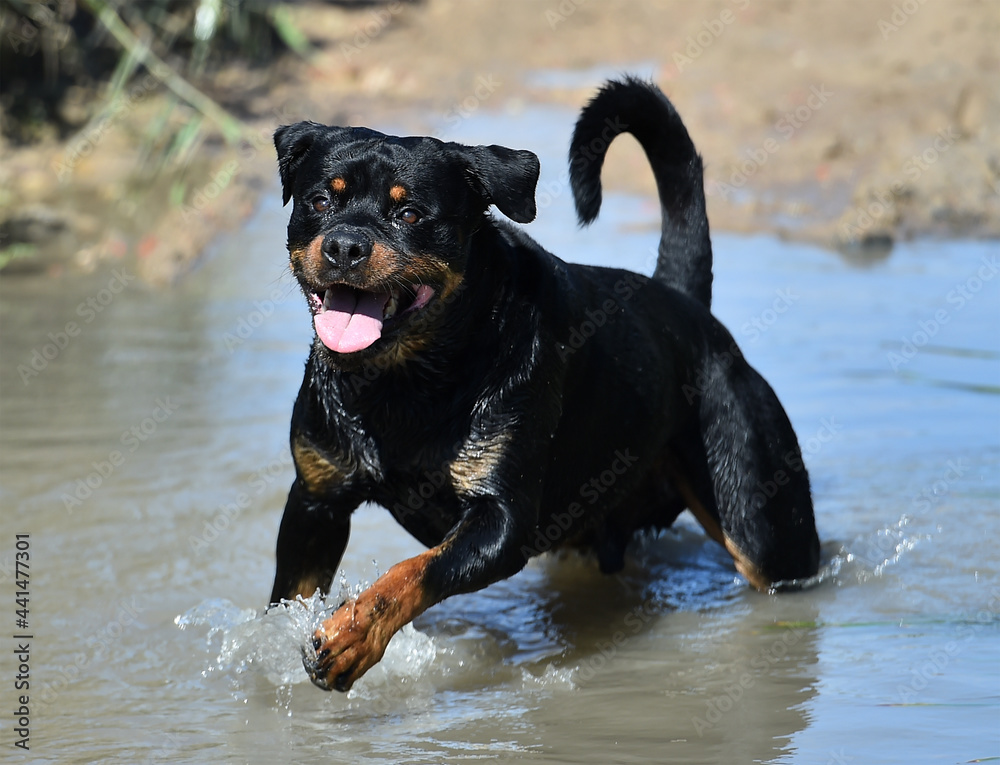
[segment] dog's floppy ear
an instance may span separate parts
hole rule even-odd
[[[303,121],[290,125],[282,126],[276,129],[273,136],[278,158],[279,174],[282,186],[283,204],[287,204],[292,195],[292,187],[296,171],[301,164],[306,154],[320,133],[327,130],[326,126],[310,121]]]
[[[529,223],[536,215],[535,190],[539,174],[539,160],[534,153],[524,150],[515,150],[496,145],[486,146],[460,147],[461,153],[468,164],[470,180],[474,188],[483,195],[487,202],[494,204],[504,215],[519,223]]]

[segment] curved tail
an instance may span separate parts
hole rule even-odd
[[[583,110],[576,124],[570,150],[570,180],[579,219],[582,225],[590,224],[598,215],[602,197],[600,173],[607,150],[614,138],[624,132],[631,133],[641,144],[652,167],[658,189],[662,219],[657,263],[653,279],[684,292],[710,307],[712,278],[712,255],[703,184],[702,162],[676,109],[656,86],[628,76],[621,81],[608,81]]]

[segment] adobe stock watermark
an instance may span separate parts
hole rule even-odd
[[[569,166],[579,167],[595,161],[606,153],[611,143],[619,134],[628,132],[628,124],[622,121],[619,116],[606,118],[601,133],[587,144],[580,147],[575,155],[570,158]],[[568,166],[556,180],[547,180],[538,184],[535,195],[536,208],[539,213],[553,205],[570,187],[570,171]]]
[[[96,660],[100,660],[106,654],[110,655],[113,651],[115,644],[120,640],[127,630],[137,624],[139,615],[147,610],[134,595],[129,599],[119,599],[116,614],[103,628],[76,643],[84,648],[71,656],[63,656],[63,660],[53,665],[45,674],[51,679],[41,682],[41,691],[37,696],[40,709],[48,709],[69,685],[80,677],[82,670]]]
[[[239,317],[231,329],[223,334],[222,341],[224,346],[229,354],[233,354],[238,347],[243,345],[267,319],[274,315],[276,308],[285,301],[290,293],[287,288],[277,287],[271,291],[268,297],[263,300],[254,301],[252,310],[244,315]]]
[[[570,161],[571,166],[579,167],[596,161],[599,157],[603,158],[613,140],[619,135],[629,131],[629,124],[624,122],[619,115],[612,116],[604,119],[604,126],[600,134],[594,137],[589,143],[579,146]]]
[[[825,765],[847,765],[856,761],[853,756],[847,755],[843,747],[835,751],[831,751],[829,759],[826,761]]]
[[[111,129],[130,114],[134,109],[152,93],[157,90],[169,73],[153,65],[153,69],[110,103],[97,118],[90,123],[78,134],[71,139],[61,156],[52,160],[52,168],[60,182],[68,182],[80,160],[92,154]]]
[[[708,195],[720,194],[727,200],[747,183],[769,160],[775,154],[826,105],[834,93],[821,84],[810,86],[810,93],[802,104],[787,112],[775,122],[773,129],[782,139],[781,144],[775,137],[768,137],[758,147],[745,149],[745,157],[731,172],[727,181],[708,179],[705,185],[705,190]]]
[[[613,287],[614,296],[606,298],[596,309],[587,308],[584,312],[586,317],[578,326],[571,327],[566,343],[558,342],[556,348],[559,358],[564,361],[585,345],[587,341],[596,335],[598,331],[614,318],[616,314],[624,310],[626,305],[642,287],[650,282],[651,278],[635,273],[630,274],[618,280]]]
[[[785,467],[777,469],[766,481],[758,480],[748,505],[756,511],[762,508],[781,491],[781,488],[791,483],[793,474],[801,472],[805,469],[804,458],[816,455],[843,430],[843,426],[832,417],[821,419],[819,428],[800,444],[799,450],[788,450],[781,456]]]
[[[211,179],[192,194],[189,203],[182,204],[180,208],[182,219],[185,223],[196,217],[200,217],[209,206],[233,183],[233,179],[242,171],[242,165],[236,159],[228,161],[212,175]]]
[[[17,370],[25,386],[29,385],[31,380],[46,370],[50,363],[54,362],[61,354],[82,332],[85,327],[93,322],[136,277],[126,273],[125,268],[112,270],[108,284],[92,296],[77,305],[76,314],[82,321],[68,321],[61,330],[48,333],[49,342],[33,348],[28,361],[18,365]]]
[[[696,398],[704,396],[711,386],[719,380],[723,379],[731,367],[738,362],[745,360],[742,351],[734,340],[728,349],[713,352],[711,359],[700,369],[691,382],[686,382],[680,387],[688,404],[692,404]]]
[[[249,162],[257,158],[259,152],[264,151],[268,158],[273,157],[274,152],[273,133],[278,126],[292,124],[301,120],[303,116],[299,113],[291,113],[286,104],[271,110],[272,119],[268,120],[262,125],[252,130],[245,131],[237,146],[237,153],[240,159]]]
[[[247,509],[251,507],[255,499],[260,497],[276,480],[287,476],[294,464],[290,451],[282,450],[278,455],[251,473],[246,483],[246,490],[239,492],[232,501],[219,505],[211,519],[204,522],[201,533],[197,535],[189,535],[189,545],[192,551],[199,553],[209,549]]]
[[[706,710],[700,715],[692,716],[691,723],[700,737],[704,737],[705,732],[715,727],[744,699],[746,692],[753,688],[761,678],[766,676],[787,657],[790,650],[808,634],[808,630],[801,627],[793,627],[784,631],[782,635],[757,653],[749,662],[749,669],[741,673],[739,677],[724,686],[721,694],[705,701]]]
[[[180,211],[183,221],[188,222],[193,218],[202,216],[223,196],[226,190],[235,184],[235,179],[249,163],[256,159],[259,153],[263,150],[269,153],[273,152],[273,132],[278,125],[296,122],[296,117],[290,114],[285,106],[272,108],[271,113],[273,118],[264,125],[252,131],[244,132],[236,148],[238,159],[230,159],[220,166],[205,184],[201,186],[190,195],[189,200],[181,204]]]
[[[383,354],[363,363],[360,370],[351,372],[346,378],[346,385],[356,393],[360,393],[364,389],[374,384],[384,374],[397,366],[398,361],[393,354]],[[439,318],[453,303],[461,298],[467,288],[464,280],[449,293],[433,301],[415,315],[410,321],[414,331],[419,332],[433,325]]]
[[[913,516],[905,515],[893,526],[883,528],[850,551],[850,556],[870,568],[877,574],[899,559],[900,555],[915,544],[920,537],[915,535],[907,535],[907,527],[915,517],[924,516],[925,520],[928,513],[945,499],[956,483],[965,478],[972,468],[967,459],[960,457],[947,461],[940,477],[930,484],[920,488],[911,501]]]
[[[966,458],[961,457],[947,461],[945,470],[939,479],[927,486],[921,488],[913,499],[912,506],[915,513],[926,513],[939,504],[947,497],[955,483],[964,478],[972,467]]]
[[[696,398],[704,396],[712,385],[724,378],[728,371],[734,364],[743,359],[742,351],[734,341],[727,350],[714,352],[709,364],[701,369],[692,383],[685,383],[682,387],[682,392],[690,405]],[[790,450],[781,456],[785,466],[793,472],[800,472],[804,467],[803,456],[811,456],[817,454],[843,430],[843,425],[837,422],[835,416],[820,419],[819,428],[810,436],[804,440],[800,439],[799,450]],[[751,498],[751,503],[756,509],[762,507],[768,499],[774,496],[780,487],[787,485],[791,480],[791,476],[782,468],[777,470],[773,476],[762,484],[758,482],[757,491]]]
[[[420,511],[435,494],[449,482],[447,474],[442,470],[430,470],[424,472],[424,480],[410,489],[405,503],[397,501],[393,506],[393,513],[396,518],[401,521]]]
[[[72,40],[73,35],[72,30],[65,22],[71,18],[75,10],[73,0],[36,0],[25,5],[20,16],[11,15],[3,27],[8,27],[5,40],[15,54],[27,57],[35,55],[42,45],[42,38],[46,37],[46,43],[59,51]]]
[[[418,484],[410,489],[404,501],[397,501],[390,510],[400,522],[418,512],[428,504],[437,492],[450,483],[450,476],[443,470],[427,470]],[[594,504],[634,465],[638,458],[627,449],[615,451],[608,467],[579,487],[579,497],[590,505]],[[555,512],[550,515],[552,523],[544,528],[540,526],[536,534],[534,547],[522,546],[521,552],[527,559],[551,549],[584,513],[584,505],[579,502],[571,502],[565,512]],[[463,440],[453,445],[450,453],[457,456],[468,446]]]
[[[917,329],[902,338],[899,348],[887,354],[886,359],[891,369],[896,372],[915,358],[923,347],[927,346],[943,327],[950,322],[954,314],[960,311],[981,292],[986,284],[992,280],[1000,270],[1000,263],[996,255],[981,257],[981,264],[973,275],[958,283],[944,296],[949,308],[938,308],[931,317],[918,322]]]
[[[552,522],[543,527],[541,519],[534,540],[534,546],[522,545],[520,551],[526,560],[552,549],[585,513],[585,506],[580,502],[574,501],[569,504],[564,512],[554,512],[549,516]],[[580,499],[585,501],[587,505],[593,505],[598,502],[639,459],[629,448],[616,450],[613,455],[614,459],[610,463],[607,468],[579,486],[578,493]]]
[[[161,424],[168,420],[181,406],[169,396],[155,399],[153,409],[149,415],[121,433],[120,442],[127,451],[116,449],[110,451],[106,458],[90,463],[93,470],[76,480],[72,493],[63,492],[61,499],[68,514],[72,514],[84,505],[112,474],[116,472],[138,448],[155,434]]]
[[[960,138],[956,127],[950,126],[939,131],[926,147],[918,154],[914,154],[903,163],[901,174],[887,188],[874,192],[868,202],[857,206],[854,210],[853,220],[841,223],[841,238],[848,243],[857,243],[867,231],[884,218],[891,219],[896,206],[896,201],[907,197],[911,191],[911,187],[906,181],[916,183],[922,175],[941,159]]]
[[[377,8],[369,10],[364,19],[356,28],[350,42],[341,42],[339,51],[346,61],[350,61],[362,52],[391,25],[395,17],[403,10],[405,3],[400,0],[394,0]]]
[[[612,633],[607,641],[601,641],[596,644],[597,654],[581,662],[581,666],[576,669],[575,673],[576,677],[585,682],[591,680],[613,662],[625,645],[651,621],[661,614],[655,606],[655,600],[651,598],[629,610],[622,622],[624,629],[619,629]]]
[[[900,31],[902,27],[906,25],[910,18],[917,13],[928,0],[904,0],[903,2],[895,4],[891,7],[893,11],[888,20],[880,18],[876,24],[884,42],[894,33]]]
[[[455,128],[464,120],[468,118],[473,114],[502,87],[503,83],[495,79],[493,74],[478,76],[474,87],[471,93],[459,102],[455,103],[444,113],[443,118],[446,125],[451,128]]]
[[[578,153],[570,158],[570,166],[580,166],[594,161],[605,153],[613,140],[618,135],[628,131],[628,125],[617,116],[613,118],[606,118],[601,133],[587,144],[580,147]],[[536,209],[539,213],[554,204],[570,187],[570,174],[568,166],[556,180],[540,181],[535,192]]]
[[[956,638],[929,652],[923,660],[910,669],[907,682],[897,685],[896,694],[897,703],[906,705],[915,703],[923,692],[931,686],[935,679],[940,677],[951,663],[968,648],[976,636],[982,634],[985,629],[995,627],[1000,611],[1000,589],[993,588],[986,608],[978,610],[973,621],[962,625]]]
[[[0,560],[0,584],[7,582],[9,580],[14,578],[16,571],[15,559],[9,555]]]
[[[736,14],[730,9],[726,8],[722,10],[716,18],[703,21],[700,29],[695,35],[690,35],[685,39],[687,44],[683,52],[675,51],[672,57],[674,63],[679,73],[692,64],[712,46],[736,20]],[[744,11],[750,4],[750,0],[731,0],[732,5],[736,7],[738,11]]]
[[[801,443],[800,450],[805,455],[816,455],[828,444],[835,440],[836,436],[844,430],[844,426],[836,421],[834,416],[826,418],[821,418],[819,426],[813,433]],[[801,469],[801,464],[785,459],[793,469],[797,470]]]
[[[394,517],[401,523],[410,516],[420,512],[443,487],[451,485],[451,478],[443,468],[424,471],[423,478],[416,486],[410,488],[404,502],[399,500],[393,504],[391,511]],[[463,440],[458,440],[446,454],[451,455],[446,462],[450,463],[463,452],[466,445]]]
[[[545,19],[551,30],[555,31],[557,27],[577,12],[578,9],[591,1],[589,0],[562,0],[557,5],[547,8],[544,15]]]
[[[743,323],[741,327],[741,332],[748,337],[750,343],[754,343],[790,309],[801,298],[790,288],[776,290],[776,296],[769,307],[765,309],[758,315]]]

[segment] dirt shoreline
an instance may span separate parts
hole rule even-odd
[[[93,270],[106,262],[130,262],[148,283],[169,284],[188,271],[212,239],[246,219],[275,171],[269,134],[277,124],[300,119],[357,124],[419,120],[419,114],[460,115],[464,107],[496,111],[525,103],[558,103],[575,110],[588,98],[599,76],[634,69],[650,75],[676,103],[705,161],[710,220],[715,231],[769,232],[848,251],[885,248],[898,239],[927,236],[1000,238],[1000,13],[996,0],[900,0],[821,2],[802,0],[620,1],[432,0],[348,9],[324,4],[299,4],[293,12],[316,50],[309,62],[290,56],[263,73],[231,67],[216,76],[207,92],[244,105],[249,137],[232,147],[213,140],[200,147],[201,177],[177,203],[166,188],[150,188],[135,178],[138,126],[151,117],[163,93],[153,87],[96,135],[25,148],[2,147],[0,217],[7,256],[28,242],[37,246],[33,257],[11,260],[3,275],[43,270],[54,274]],[[604,175],[608,188],[654,194],[653,179],[637,146],[616,143]]]

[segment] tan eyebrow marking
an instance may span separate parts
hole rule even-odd
[[[397,184],[390,187],[389,194],[390,198],[395,202],[400,202],[407,197],[407,190],[401,185]]]
[[[335,193],[340,193],[345,190],[347,185],[345,179],[341,177],[336,177],[331,180],[330,186]]]

